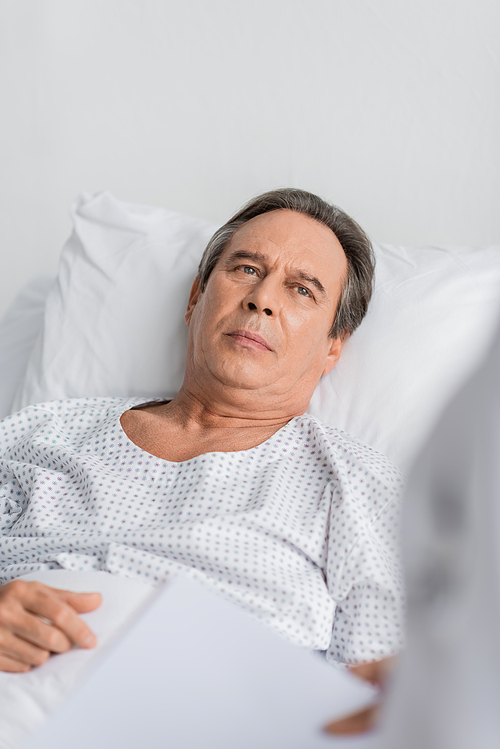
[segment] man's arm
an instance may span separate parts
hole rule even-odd
[[[47,660],[51,653],[62,653],[77,645],[84,648],[92,648],[96,643],[96,637],[78,615],[95,609],[101,604],[101,596],[97,593],[77,593],[51,588],[40,583],[15,580],[0,587],[0,671],[25,672]],[[44,411],[41,418],[26,410],[27,421],[17,432],[7,421],[0,423],[0,537],[10,535],[14,526],[29,505],[29,493],[18,477],[26,472],[22,457],[16,454],[16,447],[19,439],[25,440],[29,432],[41,425],[48,414]],[[8,566],[13,561],[3,557],[3,562]]]
[[[15,580],[0,587],[0,671],[19,673],[29,671],[33,667],[43,664],[52,653],[62,653],[68,651],[74,645],[84,648],[93,648],[96,643],[96,637],[78,614],[92,611],[100,605],[102,596],[98,593],[78,593],[52,588],[37,582]]]

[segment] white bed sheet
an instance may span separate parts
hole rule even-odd
[[[104,601],[96,611],[81,615],[98,637],[98,645],[94,649],[88,650],[76,648],[67,653],[51,657],[44,665],[25,674],[11,674],[0,672],[0,749],[9,749],[16,746],[39,725],[73,687],[95,660],[100,657],[110,642],[128,622],[137,616],[155,588],[142,581],[120,577],[97,571],[77,572],[62,570],[48,570],[26,575],[21,579],[38,581],[53,587],[82,592],[101,592]]]
[[[186,576],[179,576],[159,593],[141,619],[117,644],[54,715],[26,745],[26,749],[89,749],[171,747],[177,749],[324,749],[374,749],[375,736],[335,739],[322,733],[321,725],[372,700],[374,690],[354,677],[333,668],[322,658],[289,643],[236,606]]]
[[[75,649],[63,655],[53,656],[45,665],[26,674],[0,674],[0,749],[12,749],[20,745],[39,749],[65,747],[128,747],[164,745],[179,747],[203,746],[218,749],[258,746],[262,749],[318,747],[374,749],[377,740],[375,735],[343,740],[324,737],[318,729],[326,722],[372,702],[377,691],[346,672],[335,669],[323,659],[289,643],[236,606],[195,582],[180,576],[158,592],[143,582],[94,571],[82,573],[62,570],[51,570],[24,576],[57,587],[81,591],[100,591],[104,597],[100,609],[82,616],[97,635],[100,643],[94,650]]]

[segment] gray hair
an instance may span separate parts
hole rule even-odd
[[[346,256],[348,269],[329,337],[343,339],[358,327],[366,313],[372,293],[375,262],[372,246],[368,237],[357,223],[339,208],[328,203],[314,194],[296,188],[282,188],[259,195],[250,201],[212,236],[204,252],[198,268],[198,279],[202,293],[204,291],[209,277],[222,253],[237,230],[245,223],[258,215],[277,210],[290,210],[310,217],[330,228],[337,238]]]

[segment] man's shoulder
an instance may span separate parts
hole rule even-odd
[[[303,438],[314,437],[315,442],[319,443],[330,456],[334,462],[338,463],[339,461],[348,466],[354,463],[365,466],[375,473],[381,473],[392,476],[396,481],[403,481],[403,476],[400,470],[384,455],[358,438],[335,427],[322,422],[318,418],[306,413],[295,420]]]
[[[20,411],[7,418],[10,420],[15,420],[21,418],[29,418],[36,415],[49,414],[59,418],[64,419],[68,416],[70,417],[77,413],[85,413],[89,415],[93,415],[98,418],[110,414],[121,412],[149,400],[151,400],[143,397],[84,397],[50,401],[34,404],[26,407]]]
[[[325,423],[316,417],[306,413],[294,419],[297,425],[304,434],[313,434],[319,439],[331,445],[355,452],[359,452],[368,455],[378,455],[384,457],[373,448],[358,438],[338,428]]]
[[[140,397],[121,398],[117,397],[87,397],[50,401],[34,404],[8,416],[0,422],[0,453],[12,446],[19,440],[48,429],[57,428],[65,429],[65,425],[78,423],[85,424],[87,429],[95,427],[108,419],[117,418],[126,410],[145,401],[151,399]]]

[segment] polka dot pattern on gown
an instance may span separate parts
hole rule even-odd
[[[123,432],[119,419],[123,412],[147,399],[90,398],[46,403],[28,407],[0,422],[0,582],[5,582],[37,569],[97,570],[160,582],[181,568],[232,599],[297,644],[327,651],[327,659],[351,663],[383,657],[401,647],[403,596],[398,548],[398,507],[403,478],[386,458],[353,438],[306,415],[294,418],[264,443],[246,451],[210,453],[179,463],[162,460],[136,447]]]

